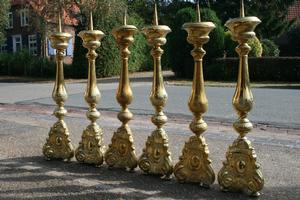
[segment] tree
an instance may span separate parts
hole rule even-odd
[[[262,20],[262,24],[257,27],[256,32],[259,38],[275,39],[279,37],[287,30],[291,27],[294,21],[287,21],[288,8],[296,1],[294,0],[283,0],[265,1],[261,1],[245,0],[245,5],[246,15],[251,16],[256,16]],[[240,1],[224,0],[215,0],[210,2],[211,8],[216,11],[218,15],[221,19],[223,24],[230,18],[234,18],[239,16],[240,5]]]
[[[175,19],[171,25],[173,31],[169,38],[169,43],[167,51],[168,61],[170,66],[178,77],[191,78],[193,75],[194,62],[192,56],[190,55],[193,48],[194,47],[186,42],[187,35],[186,31],[182,30],[182,25],[187,22],[191,22],[196,20],[196,13],[195,9],[189,8],[183,8],[176,13]],[[215,12],[207,8],[201,9],[202,21],[212,21],[217,27],[212,31],[210,35],[210,39],[209,43],[205,44],[204,48],[207,53],[205,57],[205,62],[209,63],[215,58],[222,57],[224,53],[224,31],[220,21]]]
[[[123,24],[123,13],[125,12],[126,2],[121,0],[96,0],[86,0],[79,3],[80,8],[80,25],[78,32],[87,28],[89,16],[89,12],[93,10],[94,25],[94,29],[101,30],[106,34],[102,41],[102,46],[96,50],[99,56],[96,62],[96,72],[98,77],[103,77],[117,75],[120,71],[120,61],[119,50],[115,41],[115,39],[111,33],[113,29]],[[129,71],[135,71],[142,67],[146,61],[146,41],[140,32],[135,37],[135,43],[130,46],[131,54],[129,61]],[[85,55],[86,51],[82,46],[82,40],[77,37],[75,44],[73,67],[77,77],[85,77],[87,72],[87,63]],[[133,24],[140,29],[145,25],[142,19],[134,13],[129,12],[128,24]],[[92,2],[94,6],[86,7],[86,5],[91,5]]]
[[[1,4],[0,9],[0,44],[5,41],[5,30],[7,26],[8,20],[8,14],[10,7],[10,0],[0,0]]]

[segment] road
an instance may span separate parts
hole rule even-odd
[[[255,100],[255,105],[249,117],[252,122],[278,127],[290,128],[295,129],[300,129],[300,90],[292,89],[282,89],[252,88]],[[0,83],[0,103],[21,104],[31,104],[54,105],[51,95],[53,83]],[[231,104],[231,100],[234,92],[234,88],[220,87],[207,87],[206,91],[209,102],[209,109],[205,116],[207,120],[226,122],[231,122],[237,118]],[[190,86],[184,86],[166,85],[166,89],[169,97],[165,110],[168,117],[176,118],[182,116],[191,117],[187,104],[191,88]],[[149,100],[149,95],[151,87],[151,82],[133,82],[132,87],[134,96],[134,100],[130,107],[131,111],[135,114],[153,114],[153,108]],[[102,95],[101,101],[98,106],[99,110],[115,111],[119,111],[119,106],[115,99],[115,93],[118,84],[115,82],[110,83],[99,83]],[[87,108],[83,98],[83,92],[85,88],[85,83],[70,83],[66,85],[70,97],[66,103],[66,107]]]
[[[78,164],[74,159],[69,163],[54,161],[49,162],[44,160],[41,154],[42,147],[48,135],[49,129],[55,121],[55,117],[51,115],[54,103],[50,97],[54,83],[0,83],[0,140],[0,199],[6,200],[27,199],[59,200],[74,199],[194,199],[205,199],[235,200],[250,199],[245,194],[237,193],[221,193],[216,180],[210,189],[202,189],[198,185],[186,184],[180,184],[173,179],[167,182],[161,181],[158,177],[146,176],[137,168],[134,174],[117,170],[108,170],[106,164],[98,168]],[[300,115],[300,90],[278,89],[253,89],[256,103],[250,117],[255,124],[259,123],[270,124],[265,130],[262,126],[255,127],[249,135],[258,157],[265,180],[265,186],[262,192],[261,200],[283,200],[298,199],[300,195],[300,164],[299,160],[300,148]],[[216,174],[221,169],[228,147],[237,136],[230,124],[236,117],[231,105],[231,99],[235,88],[207,87],[207,94],[210,106],[209,110],[205,115],[209,128],[204,135],[208,144],[212,166]],[[184,144],[188,137],[192,134],[188,127],[192,114],[188,111],[187,103],[190,92],[190,86],[182,86],[166,85],[169,96],[166,112],[170,119],[164,128],[169,137],[169,147],[172,154],[173,164],[177,163]],[[130,110],[135,114],[135,119],[129,122],[133,133],[137,156],[140,156],[145,145],[146,138],[154,130],[154,126],[147,115],[154,112],[148,98],[152,83],[136,81],[132,85],[135,98]],[[88,124],[85,114],[86,104],[83,99],[83,93],[86,83],[67,83],[69,98],[66,104],[69,110],[66,122],[69,128],[71,143],[77,148],[83,130]],[[103,129],[104,145],[109,145],[113,133],[120,125],[115,112],[120,109],[115,100],[116,82],[100,82],[102,99],[99,105],[102,115],[98,122]],[[219,124],[220,121],[231,122]],[[277,128],[276,126],[289,128]]]

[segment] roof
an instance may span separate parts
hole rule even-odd
[[[294,4],[291,6],[290,7],[288,11],[288,17],[287,15],[288,20],[292,20],[298,18],[300,18],[300,0],[296,0]]]
[[[44,16],[45,20],[48,22],[52,23],[56,23],[56,17],[50,14],[47,14],[46,11],[47,0],[11,0],[11,4],[12,6],[21,5],[30,5],[31,8],[37,12],[40,16]],[[77,19],[71,14],[77,13],[80,11],[78,6],[75,3],[69,7],[68,8],[63,10],[63,14],[64,24],[69,25],[75,26],[78,25],[78,19]]]

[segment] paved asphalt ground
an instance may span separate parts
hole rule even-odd
[[[170,181],[163,181],[156,177],[143,175],[139,169],[132,173],[116,170],[108,170],[106,164],[99,168],[77,164],[74,159],[70,164],[58,161],[45,161],[41,155],[41,150],[47,136],[50,126],[55,122],[55,118],[51,115],[54,108],[52,101],[49,97],[53,86],[52,83],[29,84],[19,83],[0,83],[0,104],[0,171],[0,200],[17,199],[150,199],[249,199],[243,194],[221,193],[216,182],[211,189],[202,189],[198,185],[182,184],[177,183],[174,179]],[[300,90],[278,89],[254,89],[256,104],[251,116],[252,121],[257,125],[249,135],[249,139],[253,142],[266,182],[261,199],[273,200],[300,199],[300,103]],[[234,90],[230,88],[206,88],[210,104],[210,109],[206,116],[209,128],[205,135],[210,150],[213,168],[217,174],[221,167],[227,148],[237,136],[230,124],[235,118],[230,101]],[[172,153],[173,163],[177,162],[184,143],[191,134],[187,127],[192,117],[187,109],[186,103],[190,92],[190,87],[168,85],[169,100],[166,110],[170,120],[165,127],[169,136],[170,148]],[[148,100],[148,96],[151,85],[149,82],[134,82],[133,87],[135,100],[131,107],[135,117],[130,123],[134,136],[137,155],[141,154],[146,138],[154,128],[149,119],[152,112],[152,108]],[[83,83],[67,84],[70,97],[67,103],[69,113],[66,121],[70,129],[72,144],[77,147],[83,129],[88,123],[85,117],[85,110],[86,106],[82,99],[82,92],[85,86]],[[102,100],[99,106],[102,115],[99,122],[103,128],[105,146],[109,143],[112,133],[120,124],[116,117],[119,108],[114,99],[116,83],[104,83],[100,85],[102,93]]]

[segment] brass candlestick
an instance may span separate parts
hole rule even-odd
[[[189,141],[185,143],[185,145],[178,163],[175,165],[174,170],[175,177],[181,182],[188,182],[199,183],[203,186],[207,187],[214,183],[215,175],[211,165],[211,161],[209,158],[209,150],[204,138],[201,134],[207,130],[207,125],[201,116],[208,110],[208,103],[205,92],[203,73],[203,68],[202,59],[206,53],[202,46],[209,41],[209,34],[216,26],[211,22],[201,22],[199,3],[197,6],[198,17],[198,22],[194,23],[187,23],[182,26],[188,33],[188,37],[187,39],[189,43],[194,45],[194,49],[192,50],[192,54],[195,63],[194,70],[194,74],[192,92],[189,102],[189,107],[194,116],[194,118],[190,125],[190,128],[195,135],[190,137]]]
[[[64,121],[64,117],[67,113],[67,111],[64,107],[64,104],[68,97],[65,85],[64,78],[63,64],[64,54],[65,49],[68,47],[69,41],[72,37],[72,35],[68,33],[62,32],[61,20],[61,16],[59,13],[58,18],[58,32],[51,35],[49,38],[51,42],[51,46],[56,50],[56,79],[54,88],[52,94],[52,99],[56,102],[57,106],[53,113],[59,120],[54,124],[50,130],[46,143],[43,147],[43,153],[47,160],[54,159],[67,159],[68,161],[74,156],[74,152],[73,147],[69,138],[69,132],[66,124]]]
[[[259,196],[264,184],[264,180],[260,168],[259,164],[256,163],[256,155],[250,141],[246,138],[246,134],[253,128],[252,123],[246,118],[253,105],[253,97],[250,88],[248,68],[248,54],[251,48],[247,43],[247,41],[255,36],[254,28],[261,22],[257,17],[245,17],[243,1],[241,3],[241,17],[227,21],[225,25],[231,32],[233,40],[238,41],[239,44],[236,50],[240,57],[240,61],[238,79],[236,89],[232,103],[239,117],[237,121],[233,125],[234,129],[239,133],[239,137],[232,144],[226,154],[226,161],[224,161],[223,166],[218,175],[218,179],[221,189],[225,191],[247,190],[254,196]]]
[[[81,31],[79,34],[83,41],[83,46],[88,49],[87,57],[89,62],[88,77],[87,85],[84,97],[85,97],[85,100],[89,106],[89,109],[86,114],[87,117],[91,122],[83,132],[81,141],[78,148],[76,149],[75,156],[78,161],[82,163],[93,164],[97,166],[101,165],[103,163],[104,147],[103,145],[102,130],[99,126],[96,121],[100,116],[100,114],[96,107],[101,97],[100,92],[97,86],[97,81],[95,69],[95,61],[98,55],[95,50],[101,46],[101,40],[104,36],[104,32],[97,30],[93,30],[93,20],[92,13],[90,13],[90,26],[88,31]]]
[[[162,127],[167,121],[167,118],[163,112],[163,109],[166,103],[167,99],[167,94],[164,87],[163,78],[161,70],[161,57],[164,51],[159,47],[166,43],[166,35],[171,31],[169,27],[162,25],[158,25],[157,8],[155,3],[154,21],[154,25],[144,28],[143,31],[147,38],[148,43],[153,47],[151,53],[153,57],[154,61],[154,66],[153,83],[150,98],[152,104],[155,108],[155,114],[152,118],[152,123],[156,125],[157,129],[149,136],[146,143],[146,146],[143,150],[143,152],[138,162],[140,168],[146,173],[161,175],[163,175],[162,178],[168,179],[172,173],[173,169],[172,162],[170,154],[168,147],[168,139],[167,135]]]
[[[130,53],[128,46],[134,42],[133,35],[137,32],[137,28],[131,25],[127,25],[127,14],[125,11],[124,20],[124,25],[120,27],[113,30],[113,34],[119,46],[120,50],[120,55],[122,59],[122,67],[120,76],[119,85],[116,96],[117,101],[118,101],[122,108],[118,115],[118,118],[122,123],[121,127],[119,127],[112,137],[111,143],[105,155],[105,161],[110,167],[125,168],[132,170],[137,167],[137,159],[134,146],[133,141],[132,133],[128,123],[133,117],[132,113],[129,111],[128,106],[132,101],[133,97],[132,92],[130,85],[128,73],[128,60]]]

